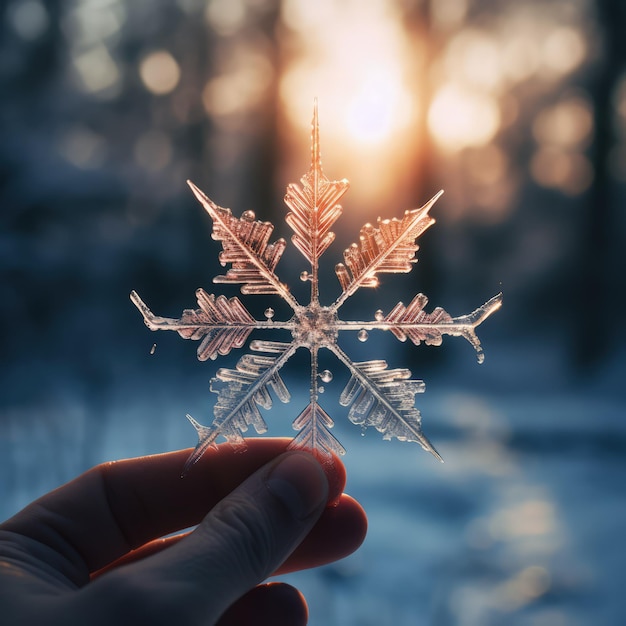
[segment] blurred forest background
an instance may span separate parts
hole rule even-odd
[[[220,269],[209,219],[184,183],[190,178],[218,204],[274,222],[277,236],[286,236],[284,189],[308,170],[312,100],[319,98],[323,166],[330,179],[348,178],[351,183],[321,286],[323,303],[338,294],[333,265],[364,223],[422,205],[442,187],[446,192],[431,211],[438,223],[420,239],[419,263],[411,275],[386,278],[372,306],[370,293],[354,301],[352,319],[366,319],[421,291],[453,315],[465,314],[502,290],[505,306],[478,330],[486,351],[486,364],[476,368],[470,347],[450,338],[439,349],[401,345],[386,336],[355,347],[353,353],[405,363],[429,385],[422,406],[425,431],[439,450],[463,462],[470,420],[480,422],[472,436],[500,447],[475,479],[478,490],[525,457],[544,488],[552,474],[551,495],[529,501],[572,504],[564,519],[580,519],[599,482],[609,487],[597,516],[612,515],[603,546],[594,556],[571,553],[584,565],[583,588],[606,592],[581,609],[571,598],[582,594],[577,582],[551,597],[560,573],[572,572],[572,562],[509,564],[486,587],[501,600],[504,577],[517,582],[518,604],[502,605],[470,592],[442,597],[441,578],[434,593],[425,580],[419,606],[397,614],[382,601],[352,623],[340,600],[368,587],[365,581],[351,587],[345,570],[327,570],[314,579],[327,624],[416,624],[414,610],[426,611],[424,624],[568,626],[572,624],[617,624],[626,614],[626,605],[611,586],[616,553],[626,556],[618,526],[626,524],[626,508],[617,477],[625,473],[626,431],[624,427],[626,212],[626,4],[621,0],[315,0],[2,0],[0,4],[0,482],[3,517],[40,493],[105,459],[194,444],[194,434],[182,418],[187,410],[208,424],[212,400],[206,384],[216,366],[195,361],[195,344],[147,331],[127,295],[135,288],[157,314],[176,317],[194,304],[195,289],[235,295],[210,283]],[[429,465],[422,487],[432,502],[467,501],[467,491]],[[454,532],[472,538],[464,549],[483,550],[479,520],[497,503],[495,495],[459,517]],[[277,267],[282,279],[297,291],[303,260],[295,254]],[[353,488],[376,509],[378,491],[357,476]],[[459,512],[443,505],[429,522],[439,526]],[[358,441],[352,440],[346,463],[359,473]],[[582,542],[600,528],[594,517],[576,536]],[[468,591],[477,569],[454,570]],[[269,304],[248,297],[245,303],[258,317]],[[577,476],[578,500],[567,500],[573,475]],[[530,526],[546,509],[529,508]],[[398,483],[410,490],[413,469]],[[370,620],[384,606],[389,620]],[[562,464],[543,467],[555,454]],[[278,317],[288,313],[272,301]]]

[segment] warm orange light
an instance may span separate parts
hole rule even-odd
[[[390,138],[398,130],[408,125],[410,121],[410,94],[403,88],[401,77],[395,76],[384,65],[372,70],[371,75],[365,78],[358,91],[348,100],[345,112],[348,132],[355,141],[370,144],[379,144]]]
[[[441,87],[437,93],[429,109],[428,120],[429,127],[435,139],[444,149],[457,150],[471,146],[480,146],[486,144],[494,137],[500,126],[500,113],[496,100],[487,94],[450,83]]]
[[[325,135],[334,137],[341,143],[346,141],[381,145],[408,126],[414,118],[411,111],[415,104],[415,97],[407,83],[407,63],[411,58],[408,38],[395,7],[380,0],[358,5],[325,2],[315,3],[293,0],[285,3],[282,19],[297,40],[301,53],[289,59],[280,83],[280,95],[291,125],[301,128],[308,116],[313,98],[318,97],[323,110],[332,113],[324,119]],[[332,8],[332,20],[321,19]]]
[[[388,193],[389,185],[396,184],[405,164],[409,161],[408,153],[421,143],[416,129],[420,105],[414,84],[420,77],[418,42],[408,34],[397,6],[384,0],[373,0],[366,3],[348,3],[337,0],[285,0],[281,16],[284,29],[283,50],[288,51],[279,83],[279,92],[289,137],[307,138],[306,122],[309,118],[313,99],[318,98],[323,128],[323,153],[333,156],[333,165],[348,172],[354,189],[359,189],[369,202]],[[356,171],[345,166],[360,163]]]
[[[564,100],[550,107],[547,107],[541,111],[535,120],[532,128],[534,137],[539,143],[569,147],[585,146],[591,136],[593,129],[593,120],[591,107],[588,101],[582,97],[576,96]]]
[[[569,73],[578,68],[585,58],[587,53],[587,45],[581,33],[573,28],[564,26],[553,29],[549,34],[543,46],[543,63],[546,70],[551,73],[562,75]]]
[[[487,89],[494,89],[498,87],[503,77],[503,64],[499,49],[499,43],[494,35],[475,29],[463,29],[451,41],[447,47],[444,59],[446,74],[461,83]]]
[[[245,3],[241,0],[209,0],[206,5],[205,14],[205,18],[209,26],[220,35],[227,36],[234,34],[242,27],[245,22],[246,16],[246,8]]]
[[[546,147],[538,150],[533,156],[530,164],[531,174],[538,184],[545,187],[557,189],[568,195],[577,195],[587,190],[593,181],[594,175],[593,165],[585,155],[576,151],[570,151],[555,147]]]

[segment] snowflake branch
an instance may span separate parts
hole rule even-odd
[[[351,406],[348,417],[354,423],[364,427],[374,426],[388,440],[394,437],[402,441],[415,441],[439,460],[443,462],[442,457],[421,431],[421,415],[414,405],[414,394],[423,392],[425,388],[423,381],[408,379],[412,375],[408,369],[387,370],[387,363],[382,360],[354,363],[349,358],[336,344],[327,346],[348,369],[352,375],[339,400],[343,406]]]
[[[330,429],[334,426],[334,422],[318,403],[318,396],[320,392],[318,377],[318,347],[313,345],[310,349],[311,361],[310,392],[310,403],[294,421],[292,426],[298,433],[287,449],[307,449],[319,454],[322,459],[330,457],[332,452],[339,455],[345,455],[345,449],[337,439],[331,434]]]
[[[269,409],[272,405],[272,400],[267,387],[272,388],[281,402],[289,402],[290,394],[278,373],[284,365],[297,349],[298,345],[267,341],[254,341],[249,345],[252,350],[278,354],[278,357],[272,357],[246,354],[240,359],[234,370],[221,368],[211,382],[211,390],[219,395],[214,410],[215,418],[211,426],[203,426],[188,416],[198,433],[199,442],[187,461],[183,471],[183,476],[195,464],[208,448],[215,445],[215,441],[220,435],[225,437],[230,444],[237,446],[244,445],[243,434],[251,424],[259,435],[267,431],[267,426],[256,405]]]
[[[230,210],[219,206],[212,201],[191,181],[186,181],[213,221],[213,238],[222,242],[223,251],[219,258],[222,264],[231,263],[232,267],[226,274],[213,279],[213,283],[241,284],[241,293],[246,294],[277,294],[282,298],[295,310],[298,304],[286,285],[279,281],[274,270],[286,246],[285,239],[280,239],[272,244],[268,243],[274,226],[268,222],[255,221],[253,212],[248,212],[240,218],[234,217]]]
[[[290,443],[287,449],[301,449],[310,450],[318,454],[322,459],[330,457],[333,452],[338,455],[344,455],[346,451],[339,441],[331,434],[330,429],[334,426],[334,422],[316,401],[312,401],[293,422],[293,429],[299,432]]]
[[[164,330],[176,331],[184,339],[202,340],[197,350],[198,360],[216,359],[218,355],[226,355],[234,348],[239,348],[243,346],[248,336],[253,329],[266,327],[270,324],[255,321],[237,297],[229,298],[208,294],[202,289],[198,289],[196,293],[199,309],[185,309],[180,319],[167,318],[154,315],[136,292],[132,290],[130,297],[143,316],[146,325],[151,331]]]
[[[436,221],[427,213],[444,191],[440,191],[420,209],[406,211],[402,219],[378,220],[378,229],[368,223],[360,230],[360,245],[354,244],[344,251],[344,263],[337,264],[336,273],[343,291],[333,306],[336,310],[361,287],[376,287],[379,283],[376,273],[409,273],[415,260],[415,255],[419,247],[414,241]]]
[[[301,178],[302,188],[295,184],[288,185],[284,201],[291,210],[284,219],[294,231],[292,241],[296,247],[310,263],[312,272],[311,281],[311,301],[318,301],[318,265],[319,258],[335,239],[335,234],[329,230],[342,213],[342,208],[337,202],[349,188],[348,180],[330,181],[322,171],[317,103],[315,103],[312,125],[311,167],[308,173]]]
[[[502,306],[503,294],[499,293],[484,304],[469,314],[453,318],[443,309],[439,307],[435,308],[431,314],[423,311],[428,301],[426,295],[418,294],[407,307],[401,301],[393,308],[391,312],[379,320],[366,322],[340,321],[337,325],[338,330],[354,331],[375,329],[389,331],[401,341],[409,339],[417,346],[422,342],[428,345],[436,346],[441,345],[444,335],[464,337],[476,350],[479,363],[484,362],[484,354],[475,330],[482,322]]]

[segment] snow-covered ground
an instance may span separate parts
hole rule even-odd
[[[369,516],[369,534],[357,554],[334,565],[284,577],[302,589],[309,600],[312,626],[615,626],[626,621],[626,598],[622,589],[623,568],[626,563],[626,423],[623,398],[595,392],[499,395],[438,388],[419,398],[425,430],[447,462],[441,465],[415,445],[381,441],[376,431],[363,436],[337,414],[337,431],[348,452],[344,460],[348,470],[347,491],[361,501]],[[94,411],[68,402],[66,406],[34,410],[4,409],[0,421],[0,517],[6,518],[34,498],[103,460],[163,451],[192,445],[194,434],[182,418],[180,407],[155,394],[150,399],[127,395]],[[292,412],[277,406],[271,418],[270,434],[287,434],[274,426]]]

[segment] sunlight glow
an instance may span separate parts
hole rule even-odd
[[[447,75],[456,79],[468,85],[488,89],[493,89],[499,86],[503,76],[502,58],[499,51],[499,42],[491,35],[475,29],[466,29],[459,32],[452,40],[447,48],[444,61]]]
[[[360,88],[348,102],[346,107],[347,119],[347,127],[353,139],[367,143],[375,144],[383,141],[392,134],[397,127],[408,124],[410,115],[409,96],[401,89],[401,82],[398,76],[394,76],[383,67],[379,67],[372,70],[370,75],[364,81]]]
[[[418,122],[421,105],[418,85],[424,71],[421,42],[407,31],[398,6],[383,0],[360,3],[343,2],[339,0],[320,0],[314,3],[306,0],[285,0],[281,14],[284,61],[279,84],[280,105],[284,113],[285,139],[291,144],[286,150],[302,150],[296,142],[307,140],[312,103],[317,97],[323,122],[323,149],[325,154],[332,155],[333,165],[345,172],[353,184],[352,200],[371,205],[387,194],[390,185],[407,176],[406,165],[423,146]]]
[[[292,0],[285,3],[282,19],[299,41],[303,53],[290,58],[280,84],[281,98],[290,122],[298,128],[310,117],[311,102],[317,97],[328,115],[325,125],[326,134],[332,133],[341,142],[346,140],[368,144],[382,144],[409,126],[412,120],[412,109],[415,105],[415,95],[411,90],[408,67],[411,51],[408,36],[392,6],[380,0],[355,7],[333,0],[317,3]],[[332,13],[335,17],[327,21],[323,16]]]
[[[439,89],[429,109],[428,120],[429,127],[435,139],[444,149],[457,150],[467,147],[484,145],[494,137],[500,126],[500,114],[497,102],[487,94],[460,87],[450,82]]]

